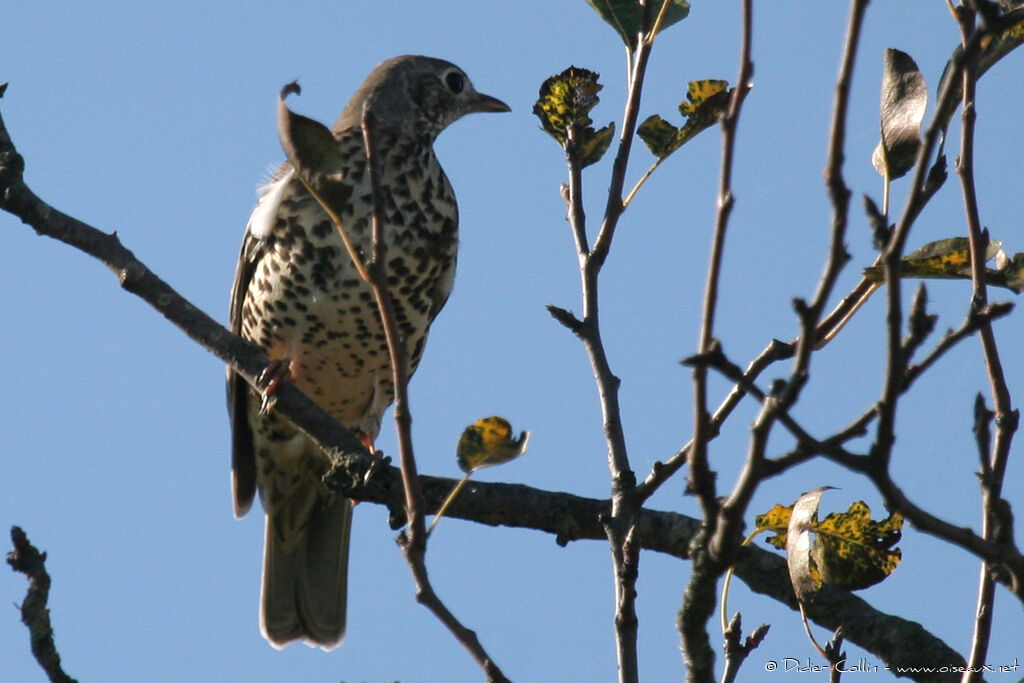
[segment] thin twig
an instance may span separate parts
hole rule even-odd
[[[660,166],[664,160],[668,158],[667,155],[658,158],[644,173],[638,180],[623,200],[622,205],[624,211],[631,203],[640,189],[644,184]]]
[[[979,449],[989,446],[991,455],[981,452],[982,474],[980,478],[983,509],[982,538],[998,542],[997,532],[1003,521],[998,508],[1010,446],[1017,423],[991,323],[987,320],[979,327],[979,335],[988,373],[996,420],[996,438],[992,444],[987,437],[987,415],[980,415],[976,408],[976,433],[979,437]],[[962,71],[962,111],[961,144],[957,167],[960,178],[970,244],[973,291],[971,311],[981,309],[987,306],[987,288],[984,277],[988,235],[982,228],[974,179],[974,141],[976,114],[975,102],[978,59],[965,61]],[[986,661],[992,629],[995,595],[995,582],[990,563],[981,563],[974,628],[967,668],[962,679],[963,683],[974,683],[981,679],[981,672]],[[973,28],[975,15],[963,6],[956,14],[965,44]]]
[[[869,0],[852,0],[841,62],[836,82],[827,160],[824,176],[833,209],[828,257],[816,291],[808,307],[804,325],[805,331],[798,345],[794,373],[807,373],[811,352],[818,346],[819,336],[816,329],[811,334],[811,328],[817,327],[841,270],[849,260],[845,245],[849,211],[850,191],[845,182],[842,171],[845,158],[846,130],[853,74],[860,43],[861,28]],[[850,303],[855,306],[865,294],[861,293]],[[838,318],[842,321],[849,316],[845,314]]]
[[[758,647],[769,631],[769,626],[765,624],[759,625],[745,641],[741,641],[742,634],[740,613],[736,613],[724,631],[725,668],[720,683],[731,683],[735,681],[741,665],[753,650]]]
[[[25,598],[20,607],[22,622],[29,628],[31,648],[33,655],[52,683],[77,683],[62,668],[60,655],[56,648],[53,631],[47,606],[51,580],[45,567],[46,553],[40,553],[30,542],[22,529],[14,525],[11,529],[13,549],[7,556],[7,562],[15,572],[23,573],[28,581],[28,590]]]
[[[835,630],[832,640],[825,644],[825,650],[826,656],[829,662],[830,674],[830,683],[840,683],[842,674],[848,669],[844,666],[848,657],[842,650],[843,643],[845,638],[842,625]]]
[[[929,198],[932,191],[926,180],[929,166],[928,162],[945,129],[940,113],[948,109],[961,92],[961,81],[964,65],[976,57],[984,40],[1009,25],[1005,16],[1002,21],[992,23],[975,31],[963,41],[962,49],[955,53],[948,66],[946,78],[941,85],[935,114],[925,133],[923,143],[919,148],[912,183],[901,216],[883,252],[883,265],[887,290],[887,365],[882,395],[879,401],[878,426],[872,452],[879,470],[887,469],[895,439],[895,414],[899,395],[905,379],[906,363],[900,342],[902,318],[900,275],[900,263],[911,228]]]
[[[939,518],[913,503],[899,488],[886,471],[877,471],[873,468],[869,473],[878,490],[883,496],[888,508],[899,512],[919,530],[943,539],[968,551],[994,565],[1004,565],[1011,576],[1005,578],[1003,582],[1024,603],[1024,558],[1011,542],[1004,541],[999,543],[990,542],[968,528],[957,526]]]
[[[362,130],[373,201],[372,230],[372,245],[373,257],[367,268],[384,330],[388,350],[394,388],[394,414],[408,524],[407,531],[399,535],[398,543],[406,557],[417,587],[416,598],[442,622],[477,662],[490,681],[504,681],[508,680],[485,650],[474,632],[462,625],[435,592],[429,579],[425,561],[427,537],[422,493],[414,455],[411,428],[412,418],[408,400],[409,358],[405,342],[400,333],[387,279],[386,262],[387,245],[383,232],[383,210],[384,202],[380,179],[381,171],[376,146],[376,119],[368,101],[362,111]]]
[[[412,420],[408,399],[409,360],[405,342],[399,331],[393,301],[388,287],[386,264],[387,245],[383,235],[383,196],[380,181],[380,169],[376,146],[375,118],[370,106],[364,106],[362,114],[362,128],[373,201],[372,228],[372,258],[366,269],[373,289],[387,344],[394,388],[394,412],[401,465],[406,494],[406,505],[411,537],[422,541],[425,529],[421,501],[422,495],[419,489],[411,433]]]
[[[707,528],[691,554],[694,565],[684,596],[678,622],[688,681],[713,681],[714,669],[714,652],[710,645],[707,624],[715,609],[714,591],[718,578],[728,565],[712,549],[713,537],[717,534],[719,523],[719,504],[716,493],[715,476],[708,463],[708,445],[711,438],[711,419],[707,405],[707,368],[699,365],[693,367],[694,420],[693,437],[687,453],[688,474],[687,488],[699,501]],[[721,121],[722,139],[722,152],[716,217],[712,235],[697,349],[698,354],[709,354],[719,345],[714,337],[714,324],[718,301],[718,290],[727,229],[734,201],[732,186],[732,173],[741,108],[748,90],[746,86],[753,72],[751,53],[752,31],[752,0],[744,0],[741,5],[741,32],[738,73],[727,111]]]
[[[973,552],[987,562],[1004,565],[1006,571],[1001,579],[1024,602],[1024,560],[1010,539],[997,544],[967,529],[959,528],[929,514],[910,501],[890,478],[889,467],[895,436],[895,417],[898,398],[905,390],[909,370],[901,338],[902,315],[900,263],[910,229],[930,195],[930,187],[925,178],[929,160],[945,129],[944,112],[951,111],[952,101],[964,94],[965,85],[973,86],[972,68],[985,41],[1024,17],[1024,12],[1018,10],[983,23],[976,29],[964,29],[962,45],[950,60],[945,79],[941,85],[935,114],[924,135],[924,142],[918,152],[912,184],[902,214],[882,254],[887,288],[887,365],[884,385],[877,409],[878,425],[871,453],[873,460],[870,476],[890,509],[901,512],[921,530],[933,534]],[[974,222],[974,234],[971,239],[975,280],[975,295],[972,311],[976,310],[980,265],[978,261],[984,251],[971,177],[968,173],[964,193],[969,225]],[[985,355],[995,390],[999,389],[997,379],[1002,370],[993,370],[993,360],[998,360],[990,330],[982,333],[983,347],[993,352],[993,356]],[[962,140],[968,154],[972,152],[972,112],[965,112],[965,128]],[[1004,436],[1008,454],[1010,430]],[[1011,414],[1007,403],[1003,405],[1009,418]],[[994,507],[998,499],[989,501]]]
[[[778,392],[768,393],[763,391],[752,381],[747,379],[740,369],[729,361],[720,351],[704,357],[688,359],[682,362],[688,365],[702,364],[715,370],[734,382],[762,404],[762,409],[752,427],[752,445],[757,444],[755,452],[751,454],[757,465],[749,465],[740,476],[741,480],[747,479],[748,486],[756,486],[757,481],[748,479],[755,469],[760,478],[779,475],[790,467],[820,454],[860,472],[859,457],[845,451],[840,447],[845,442],[864,434],[864,428],[854,429],[848,428],[822,441],[812,436],[789,412],[789,406],[779,400]],[[767,436],[767,426],[777,420],[797,440],[797,449],[783,458],[769,460],[765,458],[764,447]],[[738,504],[733,508],[723,507],[722,515],[734,509],[745,509],[747,503]],[[747,488],[744,495],[734,491],[736,496],[753,494],[753,488]],[[722,552],[721,548],[715,547],[716,552]]]
[[[746,394],[748,383],[754,382],[764,370],[777,361],[792,357],[793,353],[792,346],[773,339],[769,344],[747,367],[743,375],[743,382],[736,383],[716,409],[709,421],[708,439],[713,439],[717,436],[722,425]],[[650,473],[637,488],[635,494],[639,502],[643,502],[656,492],[661,485],[675,474],[689,460],[689,452],[693,443],[692,438],[669,459],[663,462],[655,462]]]
[[[616,643],[620,682],[627,683],[638,680],[637,623],[635,604],[638,553],[631,540],[635,513],[640,504],[633,501],[636,478],[630,467],[622,423],[618,394],[620,380],[612,372],[602,340],[599,312],[599,275],[610,249],[618,221],[623,211],[622,191],[638,114],[643,82],[655,32],[664,13],[652,18],[651,6],[644,5],[644,35],[639,37],[635,53],[628,53],[629,85],[617,151],[613,165],[604,218],[592,247],[588,244],[582,200],[581,159],[574,126],[569,126],[566,152],[569,180],[566,199],[569,221],[577,251],[583,302],[583,317],[578,321],[562,309],[552,309],[552,314],[575,333],[583,343],[591,364],[599,395],[607,447],[608,465],[612,481],[611,512],[603,518],[611,549],[615,575]]]
[[[739,67],[736,83],[727,111],[721,122],[722,136],[722,152],[716,216],[713,232],[702,308],[700,332],[697,347],[699,355],[711,352],[714,344],[714,323],[718,300],[717,296],[727,228],[734,201],[732,186],[732,172],[739,119],[742,103],[748,90],[745,86],[754,70],[751,59],[752,11],[751,2],[744,2],[741,9],[742,27]],[[710,438],[709,421],[710,416],[707,409],[707,368],[696,366],[693,372],[695,406],[694,434],[688,457],[689,472],[688,490],[698,497],[706,517],[711,520],[719,508],[715,493],[714,477],[707,462],[707,446]]]

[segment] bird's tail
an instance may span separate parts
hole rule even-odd
[[[345,634],[347,593],[347,573],[352,510],[351,502],[342,496],[318,497],[315,503],[293,500],[266,516],[265,542],[260,615],[260,628],[264,636],[273,646],[280,648],[301,637],[310,645],[329,650],[339,645]]]

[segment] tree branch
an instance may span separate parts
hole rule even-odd
[[[625,207],[622,196],[633,137],[635,131],[646,68],[661,14],[653,17],[652,6],[641,0],[639,9],[643,19],[635,53],[628,52],[630,65],[628,91],[616,156],[613,165],[604,217],[592,248],[588,244],[582,200],[582,161],[575,123],[568,127],[565,147],[569,182],[563,189],[568,219],[576,246],[583,301],[583,318],[579,321],[562,309],[548,307],[551,314],[582,341],[591,364],[600,400],[612,490],[610,514],[604,515],[607,536],[611,549],[615,582],[616,612],[614,617],[619,678],[622,683],[638,681],[637,626],[635,602],[639,555],[633,544],[633,528],[635,512],[643,502],[635,499],[636,477],[630,467],[619,405],[619,378],[612,372],[602,339],[599,312],[599,274],[610,250],[616,227]]]
[[[714,540],[723,526],[714,473],[708,463],[708,445],[712,438],[711,419],[707,404],[708,374],[706,365],[693,365],[693,435],[687,450],[687,493],[697,496],[706,525],[691,549],[693,569],[685,591],[677,622],[688,681],[713,681],[715,656],[710,643],[707,624],[714,611],[717,580],[729,564],[715,551]],[[752,28],[752,0],[741,2],[741,31],[738,73],[726,113],[721,119],[722,147],[716,217],[711,237],[708,266],[702,303],[697,355],[712,354],[720,347],[714,336],[714,324],[718,301],[718,291],[727,230],[734,202],[732,175],[740,113],[748,90],[746,86],[753,72],[751,56]]]
[[[985,540],[999,542],[1003,524],[1001,492],[1012,439],[1018,423],[1018,413],[1012,409],[1010,396],[991,323],[986,319],[978,328],[995,408],[996,437],[994,443],[989,442],[988,421],[991,417],[979,395],[975,410],[975,431],[981,451],[982,536]],[[974,179],[974,141],[976,114],[975,99],[980,57],[965,61],[962,70],[962,110],[961,145],[957,168],[960,178],[970,246],[973,294],[970,306],[972,312],[987,307],[987,286],[984,279],[988,234],[982,227]],[[974,629],[968,661],[969,672],[964,674],[963,683],[974,683],[980,680],[980,672],[986,660],[991,636],[995,597],[994,567],[987,561],[981,563]],[[974,28],[976,12],[962,6],[958,13],[958,21],[965,46]]]
[[[56,648],[47,603],[51,580],[45,568],[46,552],[40,553],[30,542],[22,529],[14,525],[11,530],[13,549],[7,556],[7,562],[14,571],[25,574],[29,587],[25,598],[20,607],[22,621],[29,629],[32,653],[52,683],[77,683],[76,680],[67,675],[62,668],[60,655]]]
[[[38,234],[56,239],[97,259],[115,274],[122,288],[143,300],[193,340],[227,364],[251,385],[258,388],[258,377],[269,361],[261,348],[233,334],[187,300],[155,274],[122,245],[116,233],[105,233],[48,205],[25,184],[23,176],[24,162],[16,149],[0,116],[0,207],[32,227]],[[320,447],[330,454],[366,452],[360,441],[325,411],[290,383],[284,383],[276,397],[275,412],[296,424]]]

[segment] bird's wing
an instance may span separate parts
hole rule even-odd
[[[284,191],[292,176],[291,168],[282,168],[265,188],[249,220],[238,259],[230,300],[229,325],[233,334],[240,335],[242,325],[242,309],[245,297],[264,250],[267,238],[276,220],[277,209]],[[256,474],[256,461],[252,431],[248,417],[248,401],[252,400],[252,393],[246,381],[229,367],[227,371],[227,398],[232,434],[232,493],[235,517],[241,517],[248,511],[254,499],[257,487]]]

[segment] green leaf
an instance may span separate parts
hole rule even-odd
[[[598,81],[599,74],[585,69],[571,66],[564,71],[545,80],[540,89],[538,100],[535,104],[533,112],[541,121],[542,128],[563,145],[567,139],[569,126],[574,124],[585,128],[593,123],[588,114],[599,101],[597,94],[603,87]]]
[[[582,165],[587,166],[599,160],[608,149],[614,133],[614,123],[595,131],[589,113],[600,101],[597,93],[604,87],[598,82],[599,74],[588,70],[572,66],[559,74],[548,78],[542,85],[533,112],[540,119],[542,128],[566,149],[570,127],[574,130],[575,138],[581,157]]]
[[[585,132],[586,139],[582,146],[582,167],[588,166],[598,161],[605,153],[609,147],[614,136],[615,128],[614,121],[608,125],[594,132],[592,128],[586,129],[590,133]]]
[[[880,112],[881,122],[881,140],[872,155],[872,164],[881,175],[894,179],[905,175],[913,166],[921,143],[920,130],[928,99],[927,89],[922,75],[913,59],[907,53],[891,48],[885,50]]]
[[[644,120],[638,128],[637,134],[657,158],[663,159],[701,132],[718,122],[728,107],[732,91],[728,87],[728,82],[723,80],[707,79],[688,83],[687,99],[679,105],[679,112],[688,119],[681,128],[677,128],[658,115],[653,115]]]
[[[659,158],[666,157],[678,148],[677,138],[680,130],[656,114],[647,118],[638,126],[637,134],[654,155]]]
[[[638,35],[642,25],[644,9],[637,0],[587,0],[588,4],[597,11],[601,18],[614,28],[629,49],[636,49]],[[653,0],[649,3],[651,22],[655,20],[663,5],[669,2],[659,30],[663,30],[688,16],[690,5],[686,0]]]
[[[936,241],[927,244],[907,255],[901,261],[901,276],[936,279],[944,279],[953,278],[957,279],[970,278],[970,250],[968,237],[955,237]],[[872,266],[864,269],[865,276],[875,282],[884,282],[884,268],[880,266]],[[995,240],[990,240],[986,252],[986,261],[995,257],[999,252],[1002,242]]]

